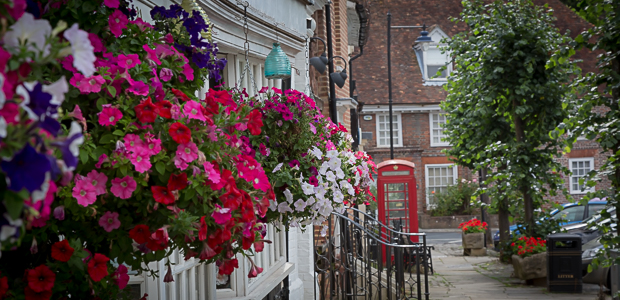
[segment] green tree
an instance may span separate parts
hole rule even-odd
[[[441,106],[448,114],[445,129],[452,148],[446,151],[457,163],[477,170],[485,168],[490,172],[486,182],[491,184],[487,191],[493,200],[504,199],[504,195],[518,193],[522,199],[527,230],[530,235],[534,224],[534,209],[541,206],[546,194],[555,195],[559,189],[566,193],[559,171],[567,172],[554,158],[560,155],[558,149],[562,149],[562,140],[549,134],[567,118],[567,99],[572,96],[570,79],[578,70],[568,58],[576,52],[569,46],[570,38],[562,34],[554,27],[552,13],[547,7],[536,6],[529,0],[519,0],[511,2],[497,1],[485,6],[481,0],[463,1],[463,12],[457,22],[463,22],[469,26],[469,30],[456,35],[447,43],[446,51],[452,56],[455,70],[446,87],[449,94]],[[506,217],[507,201],[498,207]]]
[[[604,165],[599,168],[598,172],[592,172],[587,185],[592,186],[601,178],[606,177],[611,180],[611,189],[597,191],[598,196],[606,196],[610,205],[616,207],[615,218],[620,217],[620,200],[617,193],[620,188],[620,106],[619,102],[620,88],[620,36],[620,1],[602,0],[561,0],[593,26],[575,38],[578,47],[598,51],[597,62],[597,72],[587,74],[576,83],[583,95],[577,102],[578,108],[572,118],[566,124],[573,136],[568,142],[573,143],[578,136],[585,135],[588,139],[595,140],[599,143],[603,151],[610,154]],[[607,250],[620,248],[620,236],[608,234],[612,231],[608,224],[603,224],[601,230],[607,233],[602,240]],[[616,227],[615,234],[620,233],[620,227]],[[605,217],[610,217],[610,213],[604,212]],[[605,264],[609,265],[610,261],[606,259]],[[595,260],[594,265],[598,264],[599,260]],[[590,197],[585,197],[585,202]]]

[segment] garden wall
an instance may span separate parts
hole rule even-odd
[[[459,224],[467,221],[475,217],[476,218],[480,219],[480,215],[469,215],[447,216],[442,216],[434,217],[426,215],[419,215],[419,229],[458,229]],[[490,228],[498,228],[498,215],[490,215],[490,220],[486,220],[487,223],[489,223]]]

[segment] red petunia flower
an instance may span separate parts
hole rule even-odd
[[[140,122],[145,123],[151,123],[155,121],[157,116],[157,106],[153,104],[151,98],[149,97],[148,96],[147,100],[142,101],[141,103],[134,108],[136,113],[136,116]]]
[[[149,240],[147,243],[147,248],[151,249],[153,251],[163,250],[167,248],[168,246],[168,239],[169,239],[167,231],[164,229],[160,228],[150,236]]]
[[[43,291],[41,292],[37,292],[32,289],[28,286],[26,286],[24,290],[25,296],[25,300],[48,300],[50,299],[52,295],[52,291],[50,290]]]
[[[235,268],[238,268],[238,261],[235,257],[235,259],[229,260],[224,261],[220,266],[219,269],[219,274],[224,275],[229,275],[233,272]]]
[[[167,187],[157,186],[152,186],[151,189],[154,198],[156,202],[163,203],[161,204],[168,205],[172,204],[175,202],[175,198],[171,191]]]
[[[9,289],[8,284],[8,279],[5,275],[5,277],[0,278],[0,299],[1,299],[5,296]]]
[[[207,237],[207,232],[208,228],[205,220],[205,216],[202,216],[200,220],[199,236],[198,236],[200,241],[204,241]]]
[[[171,119],[172,117],[171,111],[172,105],[169,101],[165,100],[155,103],[156,108],[156,112],[160,117],[168,119]]]
[[[97,282],[101,281],[104,277],[108,275],[108,267],[107,263],[110,259],[103,254],[95,253],[93,258],[90,261],[88,265],[88,272],[90,276],[93,281]]]
[[[220,106],[218,102],[216,102],[214,98],[208,94],[207,95],[204,101],[205,101],[206,107],[205,109],[211,114],[218,114]]]
[[[62,262],[68,262],[74,252],[74,249],[70,246],[68,241],[66,239],[61,241],[57,242],[52,245],[52,258]]]
[[[190,129],[186,126],[178,122],[171,124],[169,131],[168,129],[168,131],[172,139],[176,142],[180,144],[185,144],[191,141],[191,133]]]
[[[247,126],[249,130],[252,135],[259,135],[261,132],[261,127],[263,126],[262,115],[259,110],[252,110],[249,115],[249,120]]]
[[[180,100],[184,101],[184,102],[192,100],[185,94],[185,93],[177,89],[173,88],[171,88],[172,93]]]
[[[134,228],[129,231],[129,235],[136,243],[141,244],[145,243],[148,241],[151,234],[148,226],[147,225],[139,224],[141,225],[136,225]]]
[[[45,265],[40,265],[34,269],[26,271],[28,279],[28,287],[38,294],[44,291],[49,291],[53,288],[56,275],[54,272]]]
[[[182,173],[178,175],[175,174],[171,174],[167,186],[170,191],[178,190],[182,190],[188,186],[187,174],[186,173]]]

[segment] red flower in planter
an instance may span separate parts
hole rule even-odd
[[[45,265],[40,265],[34,269],[26,271],[27,275],[28,287],[38,294],[45,291],[49,291],[53,288],[56,275],[54,272]]]
[[[174,94],[176,98],[185,102],[191,100],[185,93],[180,90],[173,88],[171,88],[172,93]]]
[[[175,202],[175,198],[171,191],[167,187],[157,186],[152,186],[151,189],[155,201],[165,205],[169,205],[174,203]]]
[[[171,175],[168,182],[167,187],[169,191],[180,190],[185,189],[188,185],[187,175],[186,173],[182,173],[178,175],[174,174],[171,174]]]
[[[136,243],[141,244],[148,242],[149,239],[151,234],[148,226],[147,225],[139,224],[141,225],[136,225],[134,228],[129,231],[129,235]]]
[[[200,220],[199,236],[198,237],[200,241],[204,241],[207,237],[208,229],[205,219],[205,216],[202,216]]]
[[[219,268],[219,274],[224,275],[229,275],[233,272],[235,268],[238,268],[238,261],[235,257],[235,259],[227,260],[222,263]]]
[[[478,233],[485,232],[487,228],[487,223],[485,222],[480,222],[480,220],[474,218],[466,222],[460,223],[459,228],[463,230],[463,233]]]
[[[74,250],[69,244],[67,240],[66,239],[61,241],[57,242],[52,245],[52,258],[62,262],[68,262],[74,252]]]
[[[38,292],[35,291],[28,286],[24,288],[25,299],[28,300],[48,300],[52,297],[52,292],[53,291],[49,290]]]
[[[1,299],[5,296],[9,289],[8,284],[8,279],[5,275],[5,277],[0,278],[0,299]]]
[[[108,268],[107,263],[110,259],[103,254],[95,253],[93,258],[89,261],[88,268],[88,272],[90,276],[93,281],[97,282],[101,281],[104,277],[108,275]]]
[[[169,131],[168,129],[168,131],[172,139],[176,142],[180,144],[185,144],[191,141],[191,130],[186,126],[178,122],[171,124]]]
[[[149,97],[148,96],[147,100],[142,101],[139,105],[137,105],[134,109],[136,113],[136,116],[140,122],[145,123],[150,123],[154,122],[157,116],[157,106],[153,104],[151,98]]]
[[[169,119],[173,118],[172,117],[171,111],[172,105],[169,101],[165,100],[164,100],[156,103],[155,102],[156,107],[156,111],[159,116],[163,118]]]
[[[261,132],[261,127],[263,126],[262,115],[259,110],[252,110],[249,115],[249,120],[247,126],[249,130],[252,135],[259,135]]]
[[[162,228],[160,228],[155,232],[151,235],[147,243],[147,247],[153,251],[164,250],[167,246],[168,248],[168,234],[166,230]]]

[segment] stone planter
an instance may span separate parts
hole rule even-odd
[[[541,283],[544,281],[546,285],[547,267],[547,254],[548,253],[544,252],[533,255],[529,257],[523,258],[517,255],[512,255],[512,261],[514,272],[516,277],[526,281],[529,284],[536,284],[537,281]]]
[[[481,256],[486,255],[486,249],[484,246],[484,233],[467,233],[469,234],[462,233],[462,246],[464,250],[464,256]]]

